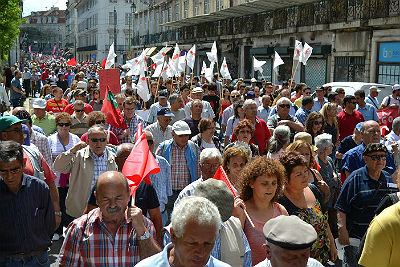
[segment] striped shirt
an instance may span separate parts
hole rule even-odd
[[[151,174],[150,177],[151,182],[153,186],[156,191],[157,195],[160,205],[160,211],[163,212],[168,201],[168,196],[172,195],[171,172],[171,168],[167,160],[164,158],[160,156],[156,155],[156,161],[160,168],[160,172],[155,174]]]
[[[108,171],[108,165],[107,167],[108,161],[108,151],[106,148],[105,151],[102,156],[98,156],[90,150],[90,154],[94,161],[94,173],[92,182],[91,187],[91,191],[93,191],[93,189],[99,176],[103,173]]]
[[[131,134],[127,136],[120,140],[119,141],[120,144],[125,143],[130,143],[134,142],[135,138],[135,135],[137,131],[137,127],[139,123],[142,123],[142,128],[144,129],[146,126],[146,124],[142,118],[135,114],[133,118],[130,121],[130,122],[127,121],[125,115],[123,116],[126,123]],[[116,136],[122,135],[124,131],[125,130],[114,126],[110,126],[110,130],[115,133]]]
[[[99,208],[97,208],[73,221],[68,227],[66,236],[59,254],[58,260],[60,265],[67,266],[117,266],[121,267],[126,266],[133,266],[141,260],[139,254],[139,245],[136,239],[136,232],[131,223],[126,219],[122,222],[117,231],[115,237],[111,237],[106,225],[101,218],[101,213]],[[154,226],[150,220],[143,216],[144,224],[152,237],[156,239]]]
[[[172,189],[175,190],[181,190],[190,183],[191,180],[190,173],[185,156],[185,152],[188,147],[188,145],[187,145],[182,148],[181,148],[174,142],[172,142],[171,149],[171,175]]]
[[[51,166],[52,166],[52,157],[48,139],[45,135],[35,131],[35,130],[32,129],[32,134],[31,132],[30,139],[31,143],[35,145],[39,150],[48,164]]]

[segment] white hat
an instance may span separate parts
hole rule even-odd
[[[251,83],[256,82],[258,81],[254,78],[251,78]]]
[[[189,126],[186,122],[182,121],[176,121],[172,126],[172,130],[175,134],[180,135],[190,135],[191,133],[190,127]]]
[[[393,92],[394,91],[400,90],[400,85],[398,84],[394,84],[392,88]]]
[[[79,81],[77,84],[77,88],[76,86],[77,89],[82,89],[86,90],[87,88],[87,83],[83,81]]]
[[[44,99],[40,98],[36,98],[33,102],[33,108],[45,109],[47,105],[47,101]]]
[[[371,86],[369,89],[370,92],[375,92],[373,91],[378,92],[382,91],[375,86]]]

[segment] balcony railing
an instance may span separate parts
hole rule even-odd
[[[90,46],[78,47],[77,50],[78,52],[85,51],[92,51],[97,50],[97,45],[94,45]]]

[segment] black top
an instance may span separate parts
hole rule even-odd
[[[220,105],[220,97],[217,95],[212,96],[210,95],[204,95],[203,98],[203,100],[208,101],[210,104],[213,110],[216,115],[219,113],[217,112]],[[216,118],[218,117],[217,115]]]
[[[357,146],[357,145],[353,139],[351,134],[350,136],[345,137],[341,142],[339,146],[337,151],[342,154],[344,154],[348,151]]]
[[[35,177],[23,174],[21,186],[16,195],[10,191],[0,176],[0,255],[12,255],[22,253],[26,254],[35,251],[48,248],[51,244],[51,239],[55,229],[55,215],[49,189],[45,182]]]
[[[147,184],[143,181],[142,181],[137,189],[135,193],[135,205],[141,209],[144,216],[147,216],[148,209],[152,209],[156,208],[160,206],[156,191],[155,190],[152,184]]]
[[[196,135],[199,134],[199,130],[198,127],[200,120],[195,120],[191,117],[186,117],[186,118],[182,120],[185,121],[188,125],[191,131],[190,137],[188,138],[191,138]]]
[[[335,124],[331,125],[327,123],[325,125],[324,132],[332,135],[332,142],[335,146],[336,145],[337,139],[338,130],[336,126],[335,128]]]
[[[61,88],[62,88],[63,92],[65,92],[68,88],[68,82],[67,80],[59,81],[61,80],[57,81],[57,86]]]

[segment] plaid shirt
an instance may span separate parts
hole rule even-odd
[[[47,163],[51,166],[52,166],[52,159],[50,146],[47,137],[44,135],[39,133],[32,130],[32,132],[30,136],[30,139],[31,143],[35,145],[39,150],[42,154]]]
[[[98,156],[90,150],[90,154],[91,156],[94,160],[94,173],[92,182],[91,186],[91,190],[93,190],[94,187],[99,176],[103,173],[109,170],[108,169],[107,163],[108,165],[108,151],[106,147],[105,151],[102,156]]]
[[[190,177],[190,173],[185,156],[185,152],[187,148],[187,145],[182,148],[179,147],[175,142],[172,142],[171,153],[171,175],[172,189],[175,190],[181,190],[189,184],[190,184],[191,179]]]
[[[115,237],[111,236],[105,224],[101,218],[101,213],[99,207],[75,220],[68,227],[66,236],[59,254],[59,264],[65,266],[100,266],[104,267],[109,266],[133,266],[141,260],[139,254],[139,246],[136,237],[136,233],[130,221],[124,220],[117,231]],[[144,224],[152,237],[155,238],[155,230],[151,221],[143,215]]]
[[[142,118],[135,114],[133,118],[132,118],[130,122],[127,121],[125,115],[123,115],[125,121],[131,134],[129,137],[129,135],[120,140],[119,141],[120,144],[125,143],[130,143],[134,142],[135,135],[137,130],[137,127],[139,123],[142,123],[142,128],[144,129],[146,126],[146,124]],[[125,130],[114,126],[110,126],[110,130],[115,133],[116,136],[122,135],[124,131]]]

